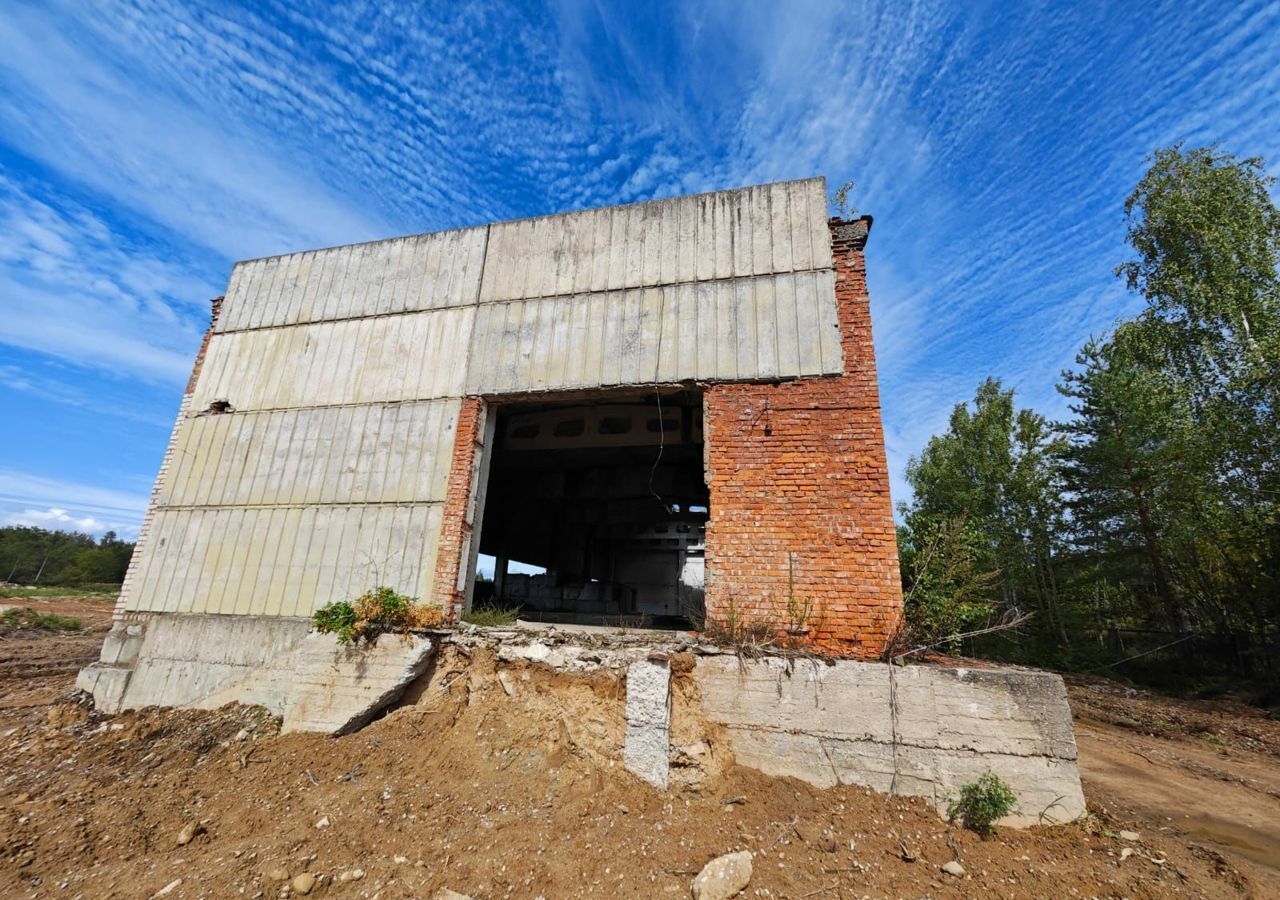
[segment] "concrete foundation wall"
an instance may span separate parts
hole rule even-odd
[[[792,661],[776,658],[749,660],[721,656],[700,658],[695,672],[706,717],[726,729],[737,762],[772,775],[795,777],[825,788],[839,783],[863,785],[879,791],[926,798],[942,811],[963,785],[989,770],[1010,784],[1018,798],[1017,808],[1004,824],[1023,825],[1074,820],[1085,813],[1069,707],[1061,678],[1050,673],[1004,669],[982,670],[929,667],[892,667],[883,663]]]
[[[729,749],[735,762],[774,776],[794,777],[822,787],[853,783],[887,793],[924,797],[942,812],[964,784],[991,770],[1011,786],[1019,802],[1003,824],[1017,826],[1074,820],[1085,813],[1069,709],[1061,677],[1043,672],[1001,669],[968,669],[769,657],[750,661],[699,646],[692,670],[697,692],[672,690],[673,654],[688,658],[694,642],[657,633],[606,636],[600,631],[575,636],[526,631],[466,629],[437,637],[383,635],[373,646],[342,647],[333,636],[310,632],[308,620],[167,614],[116,625],[103,646],[103,661],[82,671],[78,684],[107,712],[152,705],[215,708],[234,702],[260,705],[283,718],[283,730],[344,733],[363,726],[428,671],[440,640],[454,641],[464,648],[487,646],[501,663],[539,664],[571,673],[611,670],[625,677],[625,740],[614,750],[628,770],[659,789],[674,783],[672,767],[690,765],[671,738],[672,706],[682,696],[683,741]]]
[[[436,648],[434,639],[383,635],[373,646],[341,647],[333,636],[311,633],[309,619],[249,616],[165,615],[117,624],[105,640],[101,661],[81,671],[76,686],[92,693],[98,708],[108,712],[151,706],[216,708],[232,702],[261,706],[282,718],[282,730],[344,733],[359,727],[401,694],[406,686],[425,671]]]

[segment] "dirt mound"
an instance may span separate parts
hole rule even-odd
[[[754,852],[755,872],[746,896],[824,897],[993,895],[998,897],[1232,895],[1258,888],[1229,862],[1152,834],[1127,842],[1116,835],[1122,823],[1105,820],[1026,832],[1003,831],[990,841],[942,823],[926,804],[844,787],[826,791],[732,766],[717,735],[696,721],[696,686],[674,665],[673,741],[682,744],[677,788],[654,791],[621,769],[624,682],[611,672],[569,676],[536,664],[497,665],[491,654],[446,648],[433,669],[401,706],[360,732],[340,739],[306,734],[281,735],[261,710],[234,706],[215,711],[144,710],[104,719],[75,694],[45,710],[10,711],[0,723],[0,896],[147,897],[169,886],[168,897],[278,897],[299,873],[318,877],[312,895],[351,897],[428,897],[445,887],[478,897],[687,897],[692,876],[712,857],[741,848]],[[957,859],[967,874],[955,877],[939,867]]]
[[[64,693],[81,668],[97,660],[103,638],[109,629],[114,600],[104,597],[0,599],[0,604],[11,608],[0,623],[0,709],[14,710],[26,707],[44,707]],[[32,626],[33,614],[69,619],[79,624],[79,628],[67,629]]]

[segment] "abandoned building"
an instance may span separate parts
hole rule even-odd
[[[196,360],[101,658],[78,681],[106,711],[152,705],[259,703],[283,716],[286,728],[340,731],[357,725],[421,673],[438,637],[383,642],[354,662],[310,625],[314,610],[383,585],[440,607],[453,624],[478,602],[520,607],[521,620],[698,631],[708,622],[754,623],[848,662],[811,670],[789,688],[795,670],[765,659],[747,668],[705,655],[696,666],[706,717],[726,727],[739,762],[825,784],[834,779],[934,795],[994,758],[1006,759],[1030,809],[1046,796],[1067,795],[1068,818],[1083,810],[1065,695],[1055,675],[894,668],[855,660],[877,658],[900,622],[902,603],[864,265],[871,219],[828,220],[825,181],[816,178],[311,251],[237,263]],[[642,648],[627,674],[627,766],[654,784],[666,785],[670,672]],[[536,642],[513,654],[544,661],[554,653]],[[476,582],[480,555],[492,560],[492,581]]]
[[[824,180],[811,179],[258,259],[237,264],[194,368],[117,612],[123,622],[192,615],[304,618],[321,606],[384,584],[459,616],[475,601],[477,554],[495,557],[494,583],[480,589],[530,618],[686,627],[728,615],[774,620],[840,655],[876,656],[898,618],[901,600],[863,260],[870,219],[829,223]]]

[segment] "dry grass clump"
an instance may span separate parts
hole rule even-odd
[[[361,639],[372,641],[381,633],[403,633],[437,627],[443,622],[443,610],[436,604],[420,604],[413,599],[384,586],[365,593],[354,601],[335,601],[314,612],[313,622],[319,632],[335,634],[342,644],[357,642]]]

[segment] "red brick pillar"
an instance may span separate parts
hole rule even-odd
[[[435,581],[431,600],[441,606],[446,621],[454,621],[458,610],[465,601],[465,585],[461,590],[458,585],[460,573],[469,563],[471,542],[479,537],[473,534],[473,508],[478,456],[483,442],[484,404],[478,397],[463,398],[459,413],[450,470],[442,516],[442,525],[437,548]]]
[[[707,531],[707,614],[710,621],[751,618],[823,651],[844,656],[874,657],[881,653],[901,614],[902,597],[877,383],[863,251],[870,225],[869,216],[852,222],[831,221],[835,271],[835,290],[844,359],[844,374],[778,383],[711,385],[705,392],[705,419],[711,519]]]

